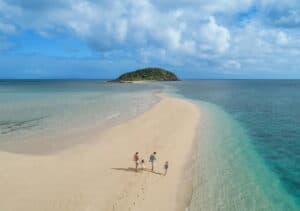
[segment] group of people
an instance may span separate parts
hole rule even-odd
[[[136,152],[133,159],[135,163],[135,170],[138,171],[138,168],[140,164],[142,170],[145,170],[145,161],[144,159],[140,159],[139,152]],[[151,162],[151,171],[154,172],[154,162],[157,160],[156,155],[158,153],[154,152],[150,155],[149,160],[150,164]],[[168,174],[167,173],[167,172],[169,165],[167,160],[164,165],[164,175]]]

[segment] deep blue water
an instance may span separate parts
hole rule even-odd
[[[235,121],[240,125],[247,137],[247,139],[254,148],[258,156],[262,158],[262,161],[275,177],[279,178],[280,185],[300,210],[300,80],[191,80],[175,83],[171,85],[177,88],[176,92],[187,98],[213,103],[225,111]],[[261,173],[257,171],[257,176]],[[231,149],[233,153],[235,149]]]

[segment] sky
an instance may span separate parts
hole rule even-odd
[[[113,78],[124,72],[145,67],[161,67],[175,72],[180,78],[283,78],[300,78],[300,0],[294,0],[151,0],[10,0],[0,0],[0,79],[13,78]]]

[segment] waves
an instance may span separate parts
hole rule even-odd
[[[15,144],[32,141],[41,142],[51,139],[59,139],[66,134],[84,132],[96,128],[100,129],[114,125],[131,118],[147,110],[159,100],[155,95],[159,87],[137,84],[116,84],[112,85],[103,81],[97,81],[76,80],[72,81],[20,81],[0,82],[0,146],[12,143]]]
[[[16,132],[20,130],[24,130],[39,126],[39,125],[42,120],[47,118],[47,116],[43,116],[41,117],[25,120],[13,121],[9,121],[1,120],[0,123],[0,134],[4,134],[3,135],[12,133]]]

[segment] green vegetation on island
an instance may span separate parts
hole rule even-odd
[[[160,68],[143,68],[145,69],[140,69],[130,72],[122,74],[121,76],[111,82],[125,82],[144,81],[177,81],[179,80],[177,76],[173,73],[164,69]]]

